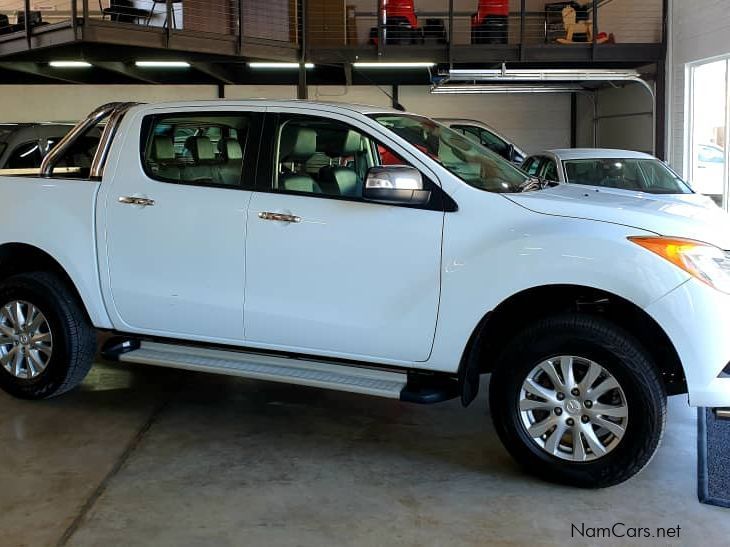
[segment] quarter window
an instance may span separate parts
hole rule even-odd
[[[230,187],[240,187],[243,161],[249,136],[257,113],[180,113],[146,118],[143,125],[142,158],[145,171],[152,178],[165,182]]]

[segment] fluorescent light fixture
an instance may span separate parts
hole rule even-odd
[[[633,81],[640,78],[639,72],[632,70],[577,69],[576,69],[453,69],[448,72],[449,81],[523,81],[527,82],[560,81]]]
[[[135,61],[135,66],[142,68],[188,68],[192,65],[185,61]]]
[[[583,87],[572,85],[543,85],[539,86],[513,85],[475,84],[461,83],[463,84],[442,84],[433,86],[431,90],[431,94],[490,94],[535,93],[574,93],[586,91]]]
[[[253,69],[297,69],[301,66],[299,63],[287,62],[249,62],[248,66]],[[314,63],[305,63],[304,65],[306,69],[310,69],[314,68]]]
[[[359,68],[391,68],[395,69],[402,68],[432,68],[437,63],[429,62],[355,62],[352,67]]]
[[[72,61],[50,61],[49,65],[54,68],[88,68],[92,66],[91,63],[84,61]]]

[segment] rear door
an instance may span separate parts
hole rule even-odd
[[[102,185],[103,218],[99,224],[106,227],[100,256],[107,258],[108,277],[102,281],[115,326],[120,330],[194,339],[240,343],[243,336],[243,296],[245,277],[246,214],[254,180],[256,155],[264,109],[245,110],[160,110],[153,114],[137,114],[128,127],[116,167],[109,184]]]
[[[362,184],[367,167],[384,164],[382,157],[398,157],[403,164],[406,154],[371,136],[366,126],[351,117],[305,114],[293,109],[267,117],[267,138],[271,151],[261,154],[260,168],[267,167],[249,206],[246,253],[245,336],[247,344],[266,348],[341,357],[402,361],[425,361],[430,355],[438,312],[443,208],[415,208],[374,203],[362,200]],[[291,219],[283,222],[271,213]]]

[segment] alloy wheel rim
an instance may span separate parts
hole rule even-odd
[[[603,367],[592,360],[576,356],[563,355],[547,359],[535,366],[523,382],[519,397],[519,411],[522,424],[533,443],[552,456],[573,462],[589,462],[604,457],[617,447],[625,435],[628,422],[628,407],[625,394],[617,379]]]
[[[42,373],[46,368],[52,356],[53,340],[49,324],[46,317],[38,307],[28,301],[16,300],[5,304],[0,309],[0,365],[13,376],[20,379],[33,379]]]

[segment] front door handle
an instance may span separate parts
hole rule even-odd
[[[301,222],[301,218],[298,216],[288,214],[269,212],[259,212],[258,217],[263,220],[281,221],[282,222],[298,223]]]
[[[144,207],[151,206],[155,205],[155,200],[141,197],[127,196],[120,196],[118,199],[119,203],[139,206]]]

